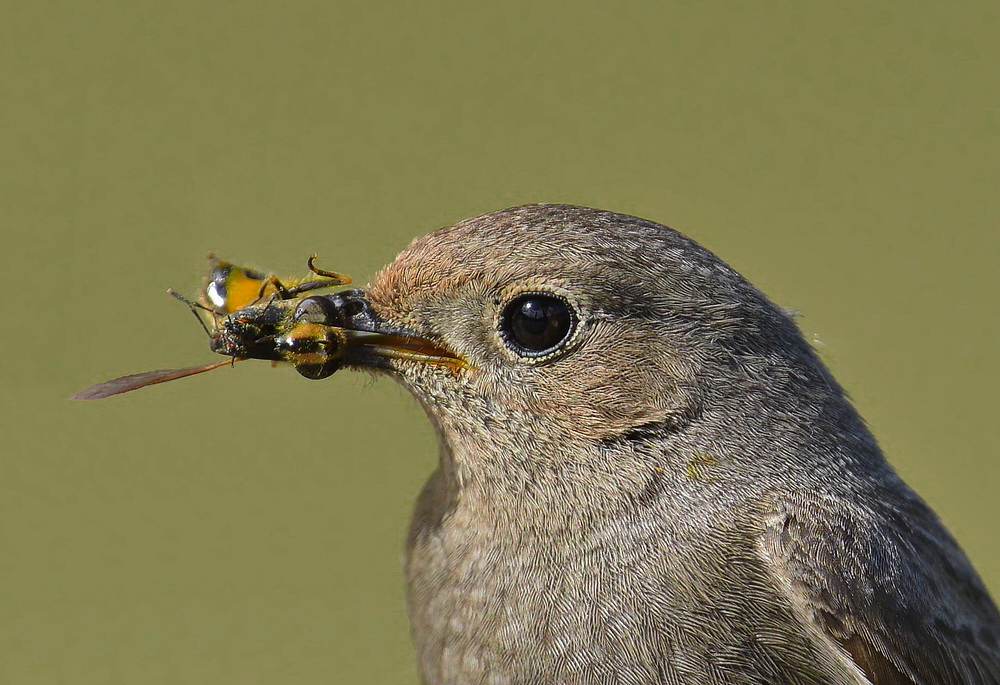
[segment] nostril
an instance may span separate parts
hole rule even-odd
[[[346,305],[344,309],[347,315],[351,317],[356,316],[361,313],[365,310],[365,303],[358,301],[349,301]]]

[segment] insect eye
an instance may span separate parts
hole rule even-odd
[[[293,314],[293,320],[298,323],[309,323],[325,325],[334,325],[339,317],[336,306],[327,298],[320,296],[314,296],[305,298],[299,302]]]
[[[519,355],[525,357],[540,357],[554,351],[570,338],[576,324],[576,315],[568,303],[560,297],[543,293],[526,293],[516,297],[505,306],[500,316],[500,333],[506,344]]]
[[[296,364],[294,367],[299,374],[308,379],[313,380],[322,380],[330,376],[340,369],[342,365],[339,359],[332,359],[314,363],[308,363]]]
[[[312,379],[322,379],[334,374],[342,365],[341,360],[346,350],[346,336],[342,329],[308,322],[300,322],[274,340],[274,346],[282,360],[290,362],[302,376]]]

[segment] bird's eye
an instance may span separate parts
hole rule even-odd
[[[522,357],[540,357],[552,352],[569,338],[576,324],[576,318],[572,309],[566,301],[550,294],[536,293],[526,293],[514,298],[503,309],[500,320],[500,332],[508,346]]]
[[[326,298],[321,296],[313,296],[302,299],[297,306],[293,314],[293,320],[297,322],[310,323],[324,325],[333,325],[337,318],[336,306]]]

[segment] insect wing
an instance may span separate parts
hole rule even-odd
[[[128,375],[93,385],[73,395],[70,399],[75,400],[92,400],[105,398],[114,395],[132,391],[140,388],[206,372],[230,364],[241,359],[228,359],[223,361],[205,365],[175,369],[161,369]]]

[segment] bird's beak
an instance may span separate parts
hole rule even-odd
[[[406,360],[447,367],[457,370],[470,368],[469,364],[460,356],[440,342],[417,334],[387,322],[375,312],[368,300],[364,291],[360,289],[353,289],[327,296],[334,304],[339,314],[338,319],[346,340],[346,349],[343,360],[343,365],[389,369],[395,368],[392,360]]]

